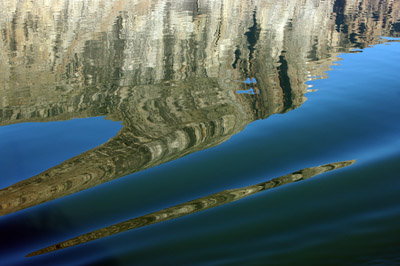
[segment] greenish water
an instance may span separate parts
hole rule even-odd
[[[133,1],[103,1],[99,0],[32,4],[26,1],[3,1],[0,5],[1,48],[0,81],[0,265],[396,265],[400,263],[400,178],[400,127],[398,103],[400,99],[400,27],[400,4],[395,1]]]

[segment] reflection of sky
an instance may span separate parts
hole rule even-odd
[[[33,176],[83,152],[96,147],[106,142],[111,138],[115,136],[122,127],[119,122],[114,122],[99,117],[94,118],[76,119],[65,121],[38,123],[23,123],[0,127],[0,166],[1,172],[0,177],[0,188],[6,187],[20,181]]]
[[[246,90],[237,90],[236,93],[241,94],[252,94],[252,95],[260,93],[257,91],[255,91],[252,87]],[[253,84],[256,84],[257,82],[258,81],[254,78],[247,78],[247,79],[242,82],[249,85]],[[235,82],[240,82],[236,80],[235,80]]]
[[[256,84],[257,82],[255,78],[250,78],[252,79],[248,78],[243,82],[247,84],[252,84],[252,83]]]

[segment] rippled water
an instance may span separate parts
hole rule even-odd
[[[22,1],[4,0],[0,5],[0,265],[393,265],[400,264],[400,127],[398,103],[400,99],[400,1],[391,0],[211,1],[172,0],[136,1]]]

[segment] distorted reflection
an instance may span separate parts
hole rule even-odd
[[[303,169],[287,175],[254,185],[236,189],[226,190],[165,209],[160,211],[145,215],[100,229],[42,249],[29,254],[26,256],[35,256],[84,243],[102,238],[122,232],[157,223],[177,218],[204,210],[212,208],[238,200],[263,191],[310,178],[317,175],[333,170],[351,165],[356,161],[352,160],[350,161],[338,162],[310,168]]]
[[[0,216],[62,197],[181,157],[194,152],[215,146],[227,140],[253,121],[278,113],[285,113],[302,105],[309,87],[304,83],[314,77],[325,76],[337,54],[355,47],[361,48],[379,42],[379,35],[399,36],[399,4],[392,0],[318,1],[308,0],[290,1],[264,0],[246,1],[237,0],[215,1],[169,1],[165,0],[143,1],[136,0],[124,1],[72,1],[41,2],[8,0],[0,3],[1,50],[0,71],[0,126],[24,122],[57,121],[83,117],[105,116],[109,119],[123,122],[124,127],[116,136],[106,143],[66,161],[35,176],[0,190]]]

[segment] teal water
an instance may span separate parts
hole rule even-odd
[[[317,5],[310,1],[289,4],[257,1],[247,8],[231,2],[237,22],[231,22],[233,15],[224,14],[220,23],[214,17],[216,8],[226,9],[211,1],[187,1],[181,5],[160,1],[148,6],[136,4],[132,1],[121,7],[114,3],[96,6],[101,11],[123,8],[111,21],[112,31],[103,33],[98,27],[81,50],[76,44],[77,55],[70,57],[66,51],[57,55],[70,63],[66,64],[55,58],[54,65],[61,64],[63,73],[60,77],[50,66],[47,71],[56,78],[26,79],[19,71],[44,59],[18,49],[21,37],[7,43],[11,71],[1,68],[9,77],[1,91],[4,100],[1,107],[0,136],[1,179],[0,260],[3,265],[395,265],[400,263],[400,180],[398,176],[400,168],[400,130],[398,102],[400,98],[400,47],[398,29],[400,7],[394,1],[362,1],[357,5],[341,1],[327,1]],[[272,180],[282,184],[242,197],[225,191],[253,186]],[[66,40],[75,7],[57,6],[50,10],[64,10],[64,29],[56,28]],[[82,237],[71,246],[54,245],[99,229],[96,237]],[[25,46],[34,50],[39,39],[29,28]],[[97,19],[94,11],[79,15],[91,26]],[[349,163],[331,171],[318,166],[344,161]],[[158,26],[160,16],[164,18],[162,44],[159,48]],[[123,229],[122,222],[139,218],[138,226]],[[51,246],[51,252],[29,257],[24,256]],[[84,26],[74,39],[78,43],[86,34]],[[165,61],[149,62],[163,52]],[[272,16],[274,12],[287,16],[288,21]],[[140,41],[152,48],[131,46]],[[146,21],[148,35],[139,30]],[[257,83],[245,83],[248,77],[255,77]],[[20,5],[17,21],[25,9]],[[13,1],[6,1],[10,14]],[[277,178],[293,173],[292,179]],[[144,19],[139,23],[129,19],[134,17]],[[242,93],[252,88],[256,94]],[[46,88],[45,95],[35,92]],[[24,13],[34,13],[29,6]],[[18,64],[18,57],[28,60]],[[100,20],[106,27],[109,20]],[[192,200],[197,204],[184,205]]]

